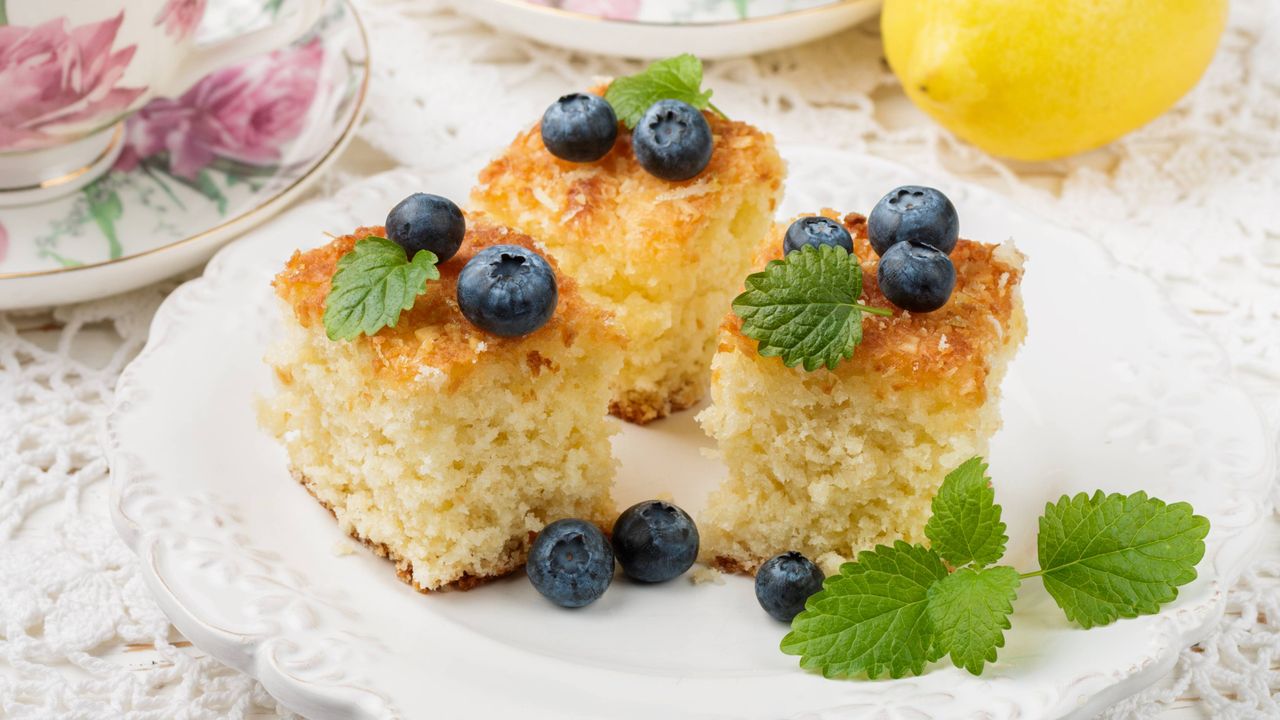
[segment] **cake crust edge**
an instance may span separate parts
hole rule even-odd
[[[610,401],[609,414],[632,424],[643,425],[664,418],[673,413],[688,409],[698,404],[705,397],[705,387],[693,380],[685,380],[675,389],[669,392],[627,389]]]
[[[511,575],[523,567],[524,563],[520,563],[490,575],[475,575],[468,573],[453,581],[434,589],[421,586],[413,580],[412,571],[409,561],[384,544],[361,535],[356,528],[352,527],[346,530],[348,536],[362,544],[380,558],[386,559],[393,564],[396,577],[420,593],[427,594],[449,591],[467,591],[488,583]],[[329,512],[341,529],[342,525],[333,506],[316,495],[304,473],[292,467],[290,471],[293,477],[319,505]],[[530,532],[530,542],[536,534]]]

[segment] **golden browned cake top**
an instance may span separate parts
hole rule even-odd
[[[649,245],[680,244],[691,237],[689,227],[714,216],[714,209],[731,200],[720,191],[764,182],[776,191],[785,177],[785,166],[774,148],[772,136],[746,123],[727,119],[710,112],[702,112],[712,130],[714,147],[708,167],[692,179],[671,182],[651,175],[640,166],[631,149],[631,133],[621,122],[613,149],[604,157],[591,163],[574,163],[557,158],[544,147],[538,124],[518,135],[509,147],[481,171],[471,199],[478,208],[504,211],[504,219],[534,208],[541,214],[553,214],[561,240],[573,240],[574,232],[586,234],[619,221],[639,229]],[[588,91],[601,96],[607,86],[598,86]]]
[[[395,327],[384,327],[372,336],[361,335],[350,341],[367,345],[374,350],[376,369],[407,380],[420,376],[425,366],[448,372],[460,366],[482,362],[484,353],[525,353],[530,365],[551,363],[534,349],[545,346],[548,338],[555,338],[566,347],[584,338],[615,343],[622,342],[611,315],[582,298],[573,279],[563,274],[553,258],[530,237],[488,221],[482,215],[467,213],[467,232],[457,255],[438,266],[441,278],[428,282],[427,289],[400,318]],[[488,333],[470,323],[462,314],[456,299],[458,275],[467,262],[483,248],[511,243],[543,254],[557,275],[558,301],[554,314],[544,326],[526,336],[509,339]],[[278,295],[291,307],[298,322],[305,327],[316,327],[321,330],[326,297],[339,259],[353,248],[357,241],[369,236],[386,237],[383,226],[367,226],[306,252],[296,251],[272,283]]]
[[[1020,341],[1023,324],[1018,289],[1022,276],[1022,255],[1009,245],[995,245],[960,239],[950,256],[957,274],[955,290],[946,305],[932,313],[912,314],[893,305],[881,293],[877,280],[878,257],[868,241],[866,217],[852,212],[841,220],[852,236],[863,271],[863,304],[891,309],[894,315],[885,317],[863,314],[863,341],[856,347],[852,359],[837,366],[835,374],[874,372],[891,378],[899,387],[933,378],[946,378],[961,381],[960,392],[983,390],[992,355],[1000,352],[1007,340]],[[769,261],[781,259],[786,223],[776,223],[758,252],[754,267],[761,270]],[[744,349],[756,352],[756,342],[740,334],[741,320],[731,311],[723,324]],[[827,208],[820,214],[840,221],[839,214]]]

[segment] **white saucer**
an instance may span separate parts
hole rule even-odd
[[[271,216],[312,184],[347,145],[362,111],[369,74],[367,37],[349,0],[331,0],[320,21],[293,45],[229,69],[218,70],[175,101],[197,128],[203,112],[214,122],[227,120],[195,99],[212,88],[235,87],[243,96],[243,102],[225,104],[238,112],[261,113],[260,132],[222,143],[211,158],[199,155],[200,132],[189,128],[173,133],[186,141],[186,160],[179,159],[160,138],[168,129],[148,111],[174,107],[174,99],[157,99],[125,123],[123,152],[111,173],[75,193],[32,206],[0,208],[0,310],[45,306],[93,299],[139,287],[198,265],[229,239]],[[224,30],[210,25],[251,22],[253,18],[229,18],[210,13],[200,33],[217,35]]]
[[[465,198],[467,182],[388,173],[345,190],[341,197],[298,208],[219,253],[202,277],[181,287],[159,308],[147,347],[121,378],[106,440],[113,481],[112,512],[124,539],[141,556],[143,577],[174,624],[203,651],[257,677],[283,704],[316,720],[392,718],[733,718],[741,720],[983,717],[989,720],[1084,718],[1150,684],[1172,667],[1180,650],[1205,637],[1222,616],[1226,592],[1244,568],[1266,522],[1275,461],[1271,442],[1250,399],[1233,381],[1221,350],[1171,306],[1148,279],[1120,267],[1090,239],[1043,221],[990,191],[858,155],[817,148],[782,147],[791,171],[782,216],[826,206],[865,212],[888,187],[922,181],[942,188],[958,206],[964,236],[999,242],[1012,236],[1029,258],[1024,290],[1030,333],[1004,384],[1003,427],[991,444],[991,471],[1011,540],[1005,561],[1023,570],[1035,564],[1035,523],[1046,502],[1077,491],[1147,492],[1168,501],[1188,501],[1213,524],[1198,574],[1162,612],[1086,631],[1070,624],[1035,578],[1024,583],[1000,659],[979,678],[939,662],[920,677],[870,682],[823,680],[777,649],[786,628],[758,608],[749,578],[727,577],[722,585],[693,585],[685,577],[660,586],[638,586],[619,577],[599,602],[576,612],[559,609],[539,597],[522,574],[463,593],[418,594],[395,577],[393,565],[347,540],[333,520],[288,473],[284,451],[256,425],[255,397],[272,389],[272,374],[262,361],[266,346],[280,332],[279,309],[268,282],[292,252],[381,217],[394,202],[419,189]],[[623,506],[667,493],[695,516],[724,467],[700,452],[709,445],[688,411],[645,427],[626,425],[614,443],[621,466],[614,498]]]
[[[498,28],[556,46],[598,54],[643,58],[660,58],[688,52],[707,59],[748,55],[804,43],[845,29],[874,15],[880,5],[879,0],[455,0],[454,7]]]

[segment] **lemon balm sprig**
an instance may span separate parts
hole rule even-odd
[[[402,246],[385,238],[370,236],[357,241],[352,250],[339,259],[325,303],[323,322],[329,340],[350,340],[362,334],[372,336],[384,327],[395,327],[403,311],[410,309],[418,296],[426,292],[428,280],[438,280],[437,256],[429,250],[418,250],[411,259]]]
[[[604,97],[613,108],[617,116],[629,129],[633,129],[647,110],[656,102],[667,99],[685,102],[699,110],[708,109],[723,118],[728,117],[710,102],[712,91],[702,89],[703,69],[702,60],[688,53],[650,63],[640,74],[615,78],[607,89]]]
[[[861,304],[862,272],[858,257],[839,247],[828,245],[817,247],[810,245],[787,254],[785,259],[770,262],[763,271],[746,277],[746,291],[733,300],[732,309],[742,320],[742,333],[758,342],[758,351],[763,357],[778,356],[789,368],[801,363],[807,372],[823,366],[833,370],[839,362],[849,359],[862,339],[862,315],[891,316],[892,310]]]
[[[781,644],[782,652],[799,656],[802,668],[820,671],[827,677],[920,675],[929,663],[949,656],[953,664],[977,676],[998,656],[1021,582],[1037,576],[1068,619],[1087,629],[1154,612],[1178,596],[1178,588],[1197,578],[1195,567],[1203,557],[1210,521],[1195,514],[1188,503],[1167,503],[1142,493],[1062,496],[1056,503],[1047,504],[1038,526],[1038,569],[1024,573],[997,562],[1003,557],[1008,538],[982,458],[972,458],[947,476],[932,504],[932,514],[924,529],[932,547],[901,542],[859,553],[856,562],[847,563],[808,600]]]

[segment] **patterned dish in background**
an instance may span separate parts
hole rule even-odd
[[[515,0],[528,4],[559,9],[564,11],[613,20],[623,20],[644,23],[683,24],[727,23],[752,18],[762,18],[791,12],[841,4],[841,0]]]
[[[807,42],[840,31],[873,15],[879,6],[878,0],[455,0],[454,8],[501,29],[556,46],[598,54],[655,59],[687,51],[706,59],[753,54]]]
[[[212,73],[178,97],[153,99],[124,125],[125,147],[111,172],[79,192],[39,204],[0,210],[0,310],[82,301],[139,287],[202,263],[225,241],[272,215],[311,184],[349,139],[362,109],[368,77],[368,45],[358,18],[347,0],[331,0],[318,23],[292,45]],[[281,0],[240,0],[212,4],[197,37],[203,42],[272,22],[281,9]]]

